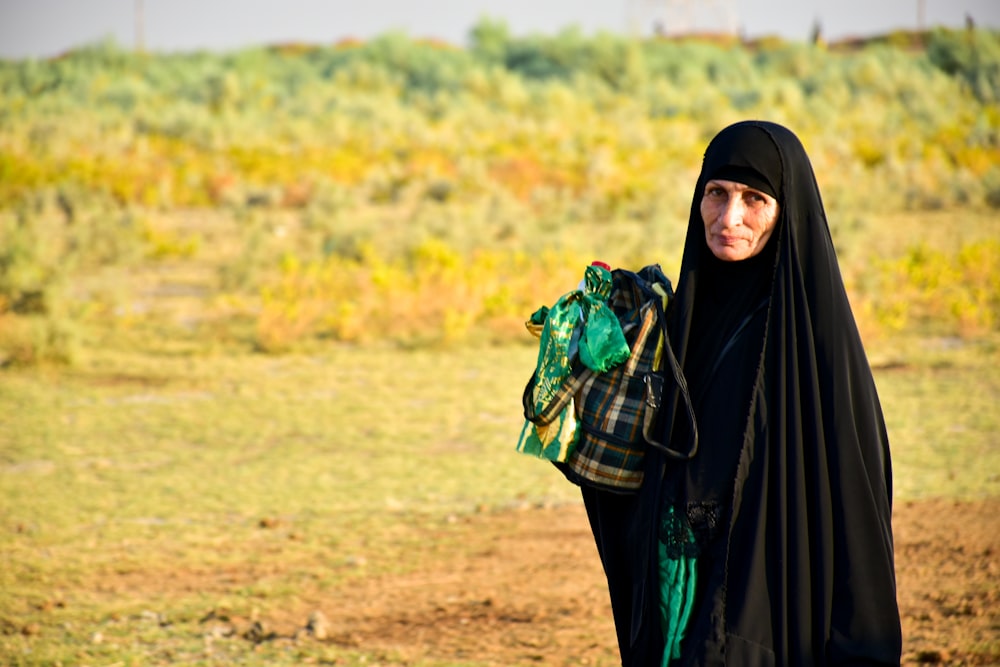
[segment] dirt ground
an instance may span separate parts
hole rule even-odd
[[[496,665],[614,665],[618,656],[603,577],[582,506],[554,508],[529,508],[499,513],[485,513],[461,519],[447,528],[452,539],[456,530],[471,548],[449,550],[429,540],[426,553],[415,554],[422,566],[416,573],[366,580],[364,584],[302,601],[308,607],[263,620],[285,637],[296,629],[289,626],[313,614],[313,631],[307,641],[325,641],[375,652],[388,664],[414,664],[424,660],[460,663],[464,660],[487,660]],[[897,503],[894,518],[899,599],[904,631],[904,665],[1000,665],[1000,498],[973,503],[940,500]]]

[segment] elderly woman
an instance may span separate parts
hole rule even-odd
[[[901,636],[895,586],[891,524],[891,470],[886,431],[873,379],[846,295],[815,177],[803,146],[791,131],[773,123],[750,121],[728,126],[709,143],[695,190],[675,300],[668,315],[672,344],[683,367],[694,403],[700,447],[692,459],[680,462],[650,448],[642,487],[636,496],[618,496],[587,489],[584,496],[608,580],[623,665],[648,667],[652,665],[899,665]],[[689,421],[668,416],[663,427],[675,442],[687,442]]]

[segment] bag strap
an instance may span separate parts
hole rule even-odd
[[[675,355],[670,342],[662,300],[656,298],[655,305],[664,343],[663,347],[673,379],[678,388],[691,427],[687,451],[686,453],[677,450],[664,443],[654,440],[647,435],[646,439],[652,445],[660,449],[671,458],[681,460],[690,460],[696,455],[699,445],[697,423],[692,400],[685,376]]]

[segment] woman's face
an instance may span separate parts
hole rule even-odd
[[[739,261],[755,256],[764,248],[774,229],[778,215],[779,207],[776,199],[760,191],[738,182],[712,179],[706,184],[700,208],[705,230],[707,246],[718,259],[726,261]]]

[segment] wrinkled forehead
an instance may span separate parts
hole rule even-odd
[[[782,162],[777,146],[769,133],[759,126],[747,122],[727,127],[712,140],[705,152],[702,170],[702,183],[715,179],[736,181],[762,191],[780,200],[782,179]]]

